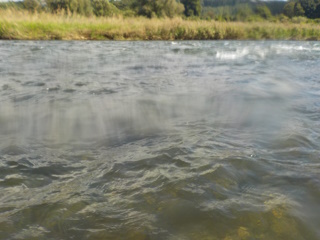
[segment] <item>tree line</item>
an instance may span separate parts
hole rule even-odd
[[[23,0],[23,7],[31,11],[48,11],[54,13],[63,11],[87,16],[97,15],[95,16],[112,16],[121,14],[125,16],[145,16],[149,18],[158,17],[190,16],[200,16],[201,12],[201,0],[129,0],[53,0]]]
[[[304,16],[311,19],[320,18],[320,0],[290,0],[284,7],[284,14],[291,18],[297,16]]]
[[[320,18],[320,0],[290,0],[286,2],[284,1],[259,1],[237,0],[203,0],[203,8],[202,15],[211,18],[218,20],[235,21],[254,21],[260,19],[267,19],[271,20],[276,18],[278,19],[282,19],[286,17],[290,18],[303,17],[307,18],[312,19]]]
[[[276,1],[263,1],[265,2],[242,0],[24,0],[22,6],[31,11],[45,11],[55,13],[63,11],[67,13],[89,16],[111,16],[120,15],[133,17],[134,16],[144,16],[150,18],[159,17],[157,18],[178,16],[187,17],[199,17],[207,19],[212,19],[226,21],[253,21],[259,18],[264,19],[271,19],[275,16],[285,16],[291,18],[300,17],[304,17],[312,19],[320,18],[320,0],[289,0],[288,2]]]

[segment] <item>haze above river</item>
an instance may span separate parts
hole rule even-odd
[[[169,239],[173,240],[206,239],[291,239],[320,240],[320,42],[269,41],[265,42],[237,41],[135,42],[11,41],[0,41],[0,239]]]

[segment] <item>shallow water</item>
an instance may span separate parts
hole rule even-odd
[[[252,42],[248,41],[134,42],[72,42],[0,41],[0,239],[236,239],[320,239],[320,42]]]

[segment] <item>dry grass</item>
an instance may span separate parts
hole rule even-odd
[[[320,24],[292,23],[281,23],[259,22],[255,23],[233,22],[222,22],[199,20],[184,20],[180,18],[165,19],[126,18],[120,16],[111,18],[86,17],[61,13],[57,14],[41,13],[31,13],[23,10],[5,9],[0,10],[0,39],[17,39],[30,40],[34,39],[45,40],[51,40],[55,39],[64,40],[197,40],[226,39],[274,39],[315,40],[320,40]]]

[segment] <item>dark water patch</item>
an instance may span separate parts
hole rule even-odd
[[[156,170],[161,168],[161,166],[169,164],[179,164],[183,163],[182,161],[172,160],[173,159],[166,157],[168,156],[156,156],[158,157],[144,159],[136,161],[132,161],[121,163],[115,163],[111,168],[104,176],[104,178],[112,178],[130,178],[134,176],[138,177],[139,176],[141,177],[146,173],[144,172]]]
[[[77,90],[69,88],[70,89],[65,89],[62,91],[68,93],[72,93],[76,91],[77,91]]]
[[[160,209],[159,216],[162,220],[164,222],[167,224],[169,229],[171,228],[175,231],[180,231],[184,228],[194,227],[196,222],[196,225],[200,225],[207,220],[208,216],[201,211],[195,203],[187,200],[179,199],[174,199],[176,200],[166,201],[159,204]]]
[[[149,70],[156,71],[154,72],[159,72],[164,71],[169,69],[165,66],[159,65],[147,65],[146,69],[147,68]]]
[[[13,156],[27,154],[28,152],[28,151],[22,147],[15,145],[11,145],[7,147],[6,147],[1,150],[1,154],[6,155],[11,155]]]
[[[34,165],[31,161],[31,159],[25,158],[26,157],[19,159],[18,162],[19,164],[29,167],[33,167]]]
[[[102,89],[90,91],[89,93],[93,95],[107,94],[111,94],[116,93],[116,91],[112,89],[102,88]]]
[[[163,153],[168,155],[170,157],[174,158],[180,156],[185,156],[192,152],[190,149],[184,148],[175,147],[171,147],[166,149],[161,149],[161,151],[156,151],[155,154],[163,154]]]
[[[9,86],[11,85],[5,84],[2,86],[2,90],[4,91],[8,90],[12,90],[13,89]]]
[[[70,167],[65,165],[57,164],[51,164],[48,166],[36,167],[32,168],[24,169],[24,172],[27,174],[35,175],[39,176],[42,175],[48,177],[49,177],[52,179],[58,179],[59,177],[68,173],[73,173],[83,169],[82,167]]]
[[[122,168],[119,166],[123,166],[123,169],[125,171],[146,170],[150,170],[158,168],[161,168],[161,166],[173,165],[177,167],[186,167],[190,166],[190,164],[182,160],[173,158],[166,154],[162,154],[164,155],[155,156],[155,157],[138,160],[130,162],[126,162],[122,164],[118,165],[116,165],[117,172]]]
[[[79,161],[92,161],[96,160],[96,157],[93,155],[89,153],[85,153],[83,154],[73,154],[63,155],[59,156],[59,158],[68,160],[76,162]]]
[[[24,178],[18,175],[12,175],[10,176],[10,175],[8,176],[4,179],[2,180],[1,178],[0,182],[0,186],[3,187],[8,187],[19,186],[24,183]]]
[[[87,83],[82,82],[79,82],[75,83],[75,86],[81,87],[86,86],[89,84]]]
[[[31,206],[30,208],[21,210],[12,217],[17,220],[17,227],[15,233],[15,237],[21,236],[21,238],[36,237],[40,237],[44,234],[49,234],[48,238],[53,237],[66,237],[65,233],[67,228],[65,216],[68,215],[68,211],[65,207],[58,203],[51,204],[42,204]],[[24,223],[28,223],[28,226],[39,226],[40,232],[39,231],[40,236],[31,236],[35,234],[32,231],[28,233],[28,228],[26,229],[23,228]],[[49,233],[53,231],[55,233],[52,235]]]
[[[183,50],[184,54],[191,55],[200,55],[205,51],[201,48],[187,48]]]
[[[43,82],[36,82],[32,81],[28,81],[23,83],[20,85],[25,86],[36,87],[40,87],[45,86],[45,83]]]
[[[5,162],[7,166],[8,166],[12,169],[14,169],[18,172],[19,171],[28,169],[34,167],[34,164],[26,158],[25,157],[17,160],[8,160]]]
[[[7,72],[6,75],[11,76],[17,77],[21,77],[25,75],[24,74],[19,72]],[[18,82],[21,82],[19,79]]]
[[[172,48],[171,51],[175,53],[178,53],[182,50],[179,48]]]
[[[37,52],[35,51],[41,51],[45,48],[42,47],[39,47],[35,46],[36,47],[33,47],[29,50],[33,52],[33,51]]]
[[[13,99],[14,102],[25,102],[35,97],[35,95],[31,94],[29,95],[15,96]]]
[[[312,140],[307,137],[309,136],[298,135],[290,134],[289,136],[279,139],[272,147],[276,149],[280,149],[297,148],[302,147],[300,148],[313,149],[317,149],[318,145]]]

